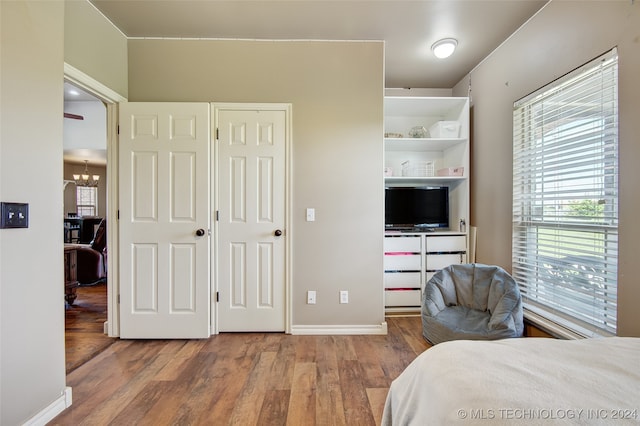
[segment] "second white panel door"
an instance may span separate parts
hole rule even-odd
[[[241,107],[214,107],[214,118],[218,132],[217,150],[218,202],[219,217],[217,225],[218,287],[219,294],[218,313],[218,331],[285,331],[285,252],[286,248],[285,185],[286,123],[287,115],[285,110],[248,109]]]

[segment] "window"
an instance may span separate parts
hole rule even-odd
[[[515,103],[513,119],[513,276],[520,284],[525,310],[583,336],[616,334],[618,223],[618,141],[617,52],[613,50]]]
[[[77,212],[78,216],[96,216],[98,207],[97,202],[97,187],[92,187],[76,186],[76,200]]]

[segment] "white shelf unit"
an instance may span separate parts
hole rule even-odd
[[[420,312],[422,288],[437,270],[449,264],[466,262],[468,249],[467,235],[469,212],[469,160],[470,156],[469,131],[469,102],[467,97],[425,97],[387,96],[385,100],[384,110],[385,132],[385,169],[391,169],[393,174],[384,178],[385,186],[447,186],[449,190],[449,230],[424,233],[402,233],[390,231],[385,234],[385,308],[387,313],[398,312]],[[402,176],[402,165],[404,161],[419,162],[431,162],[436,173],[438,169],[463,167],[463,176]],[[407,136],[413,127],[423,127],[427,130],[438,121],[457,121],[460,126],[459,134],[451,138],[415,138]],[[418,240],[420,245],[419,251],[414,251]],[[419,270],[415,268],[419,260]]]

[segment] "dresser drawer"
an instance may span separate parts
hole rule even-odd
[[[421,252],[421,236],[409,236],[407,237],[385,237],[384,242],[384,249],[385,253],[396,252],[413,252],[417,253]]]
[[[421,268],[421,254],[385,254],[384,259],[384,267],[385,271],[402,270],[408,270],[419,271]]]
[[[445,252],[462,252],[466,251],[466,237],[463,235],[456,236],[435,236],[426,238],[426,253]]]
[[[421,306],[421,290],[385,290],[385,307],[406,307]]]
[[[466,254],[432,254],[426,256],[426,270],[431,271],[436,271],[448,266],[452,264],[458,264],[466,262]]]
[[[386,272],[384,275],[384,288],[415,288],[419,289],[422,287],[420,282],[421,278],[421,272]]]

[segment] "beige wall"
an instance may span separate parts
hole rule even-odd
[[[381,170],[383,166],[383,42],[357,42],[174,40],[129,40],[129,101],[142,101],[285,102],[293,105],[293,158],[292,229],[287,231],[293,252],[293,325],[378,325],[384,321],[382,281],[383,223],[383,183]],[[317,305],[306,305],[306,290],[317,290]],[[304,221],[306,207],[316,208],[316,222]],[[339,290],[350,290],[350,304],[339,304]]]
[[[128,93],[127,70],[127,38],[87,1],[82,0],[65,0],[64,59],[66,63],[81,71],[122,96],[126,98]]]
[[[61,398],[65,388],[63,270],[63,235],[61,231],[62,203],[63,71],[63,43],[64,3],[54,1],[0,1],[1,34],[0,119],[0,200],[29,203],[29,229],[0,229],[0,424],[8,426],[22,424]]]
[[[640,288],[636,268],[636,256],[640,243],[640,222],[636,219],[640,207],[640,128],[640,4],[623,1],[605,1],[552,1],[471,73],[473,117],[472,160],[472,204],[471,225],[478,227],[477,262],[500,264],[511,270],[512,172],[512,108],[513,102],[582,64],[616,46],[619,54],[620,207],[618,335],[640,336]],[[454,87],[454,95],[466,96],[468,88],[468,77]]]

